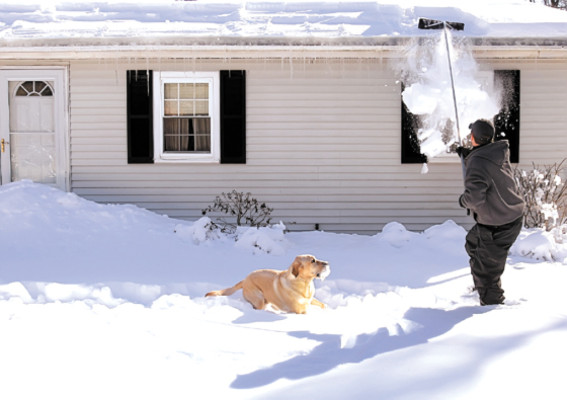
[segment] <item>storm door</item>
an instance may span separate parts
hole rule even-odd
[[[66,113],[65,69],[43,70],[30,70],[0,70],[0,161],[2,184],[26,179],[67,190]]]

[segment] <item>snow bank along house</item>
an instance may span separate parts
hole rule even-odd
[[[456,155],[430,160],[428,174],[420,174],[423,158],[411,139],[414,119],[401,104],[399,73],[392,65],[402,60],[409,39],[441,33],[417,29],[418,17],[464,22],[466,28],[454,36],[468,38],[480,71],[506,83],[512,94],[497,128],[512,141],[513,159],[521,165],[552,164],[567,156],[567,13],[526,2],[508,0],[471,2],[467,1],[409,2],[374,1],[342,2],[192,1],[47,2],[6,0],[0,4],[0,125],[2,185],[21,178],[46,183],[98,202],[131,203],[176,218],[197,219],[218,194],[234,189],[249,193],[274,208],[274,221],[282,220],[290,230],[321,230],[341,232],[377,233],[387,222],[396,221],[415,231],[451,219],[466,226],[471,220],[456,202],[462,188],[461,169]]]

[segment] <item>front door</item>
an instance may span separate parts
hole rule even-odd
[[[67,190],[68,171],[67,162],[67,126],[66,109],[67,99],[65,79],[66,69],[33,69],[17,70],[0,70],[0,152],[1,184],[27,179]]]

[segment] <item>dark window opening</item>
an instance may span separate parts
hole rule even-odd
[[[519,163],[520,131],[520,70],[496,70],[494,73],[494,86],[500,89],[502,94],[502,107],[500,111],[494,118],[495,132],[495,140],[507,139],[510,144],[510,159],[512,163]],[[401,162],[404,164],[411,164],[427,162],[427,157],[420,150],[420,144],[417,135],[420,125],[420,116],[412,114],[402,100],[401,103],[401,117],[402,121],[401,134]],[[461,129],[464,133],[468,127],[461,124]],[[405,86],[402,83],[402,94]]]

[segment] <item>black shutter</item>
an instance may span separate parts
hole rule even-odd
[[[246,164],[246,71],[220,71],[220,119],[221,163]]]
[[[128,152],[128,163],[153,163],[153,125],[152,110],[153,106],[152,95],[152,71],[140,70],[129,70],[127,73],[127,130]]]
[[[502,90],[502,107],[499,113],[494,118],[496,136],[495,140],[506,139],[510,142],[510,161],[513,163],[519,163],[520,127],[520,70],[495,70],[494,74],[495,88]]]
[[[402,164],[414,164],[427,162],[427,158],[425,155],[421,154],[419,141],[417,136],[418,124],[419,118],[411,113],[403,101],[401,99],[401,115],[402,119],[401,140],[401,160]],[[404,92],[404,86],[402,83],[401,91]]]

